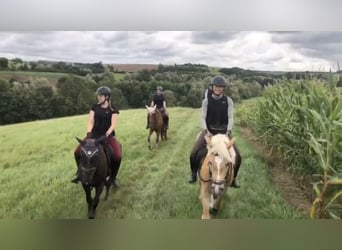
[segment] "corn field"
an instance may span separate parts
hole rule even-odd
[[[286,161],[290,169],[303,176],[308,176],[311,181],[314,197],[309,218],[331,218],[338,219],[342,217],[342,94],[342,89],[337,87],[332,78],[327,84],[304,81],[289,82],[265,88],[263,96],[257,102],[240,108],[240,122],[251,128],[270,151],[280,153]]]

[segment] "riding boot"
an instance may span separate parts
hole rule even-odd
[[[236,167],[234,174],[234,178],[232,182],[231,187],[238,188],[240,188],[240,184],[238,180],[237,179],[238,172],[241,164],[241,156],[239,151],[237,147],[235,145],[234,147],[236,154],[236,165],[235,169]]]
[[[113,160],[111,168],[111,175],[112,183],[111,183],[114,189],[115,188],[119,188],[120,186],[120,185],[117,179],[117,175],[120,168],[121,162],[121,158],[119,159],[113,159]]]
[[[148,115],[147,117],[147,122],[146,129],[149,129],[149,124]]]
[[[75,153],[75,159],[77,166],[76,176],[75,178],[71,180],[71,182],[76,184],[81,180],[80,175],[79,165],[80,159],[78,156],[77,157]]]
[[[168,129],[169,129],[169,118],[167,117],[165,117],[165,128]]]
[[[188,182],[191,183],[195,183],[197,180],[197,176],[196,172],[192,172],[191,174]]]

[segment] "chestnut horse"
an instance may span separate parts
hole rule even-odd
[[[167,136],[166,132],[167,130],[164,125],[163,118],[161,112],[157,109],[156,108],[156,104],[152,107],[145,105],[146,108],[148,113],[148,120],[149,132],[147,140],[148,142],[148,147],[151,148],[151,144],[150,139],[153,132],[157,133],[156,134],[156,146],[158,146],[159,141],[159,137],[161,137],[161,140],[167,140]]]
[[[202,212],[202,219],[210,219],[210,213],[215,214],[217,213],[220,205],[223,194],[226,192],[228,186],[230,186],[234,177],[234,170],[236,154],[232,145],[236,142],[234,138],[230,140],[225,134],[218,134],[217,135],[211,136],[206,135],[205,138],[207,144],[208,152],[202,164],[199,172],[200,182],[200,194],[199,198],[201,199],[203,211]]]
[[[79,167],[82,186],[86,194],[86,199],[88,206],[88,219],[95,219],[95,210],[99,203],[100,196],[103,190],[104,186],[106,187],[105,200],[107,200],[108,196],[109,189],[111,184],[111,169],[108,165],[108,159],[106,156],[104,148],[104,142],[106,141],[106,137],[104,136],[97,139],[88,139],[82,140],[76,137],[81,146]],[[91,196],[91,191],[95,186],[95,196],[93,200]]]

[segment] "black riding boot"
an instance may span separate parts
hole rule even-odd
[[[195,183],[197,180],[197,176],[196,172],[191,172],[191,174],[188,182],[191,183]]]
[[[169,117],[167,116],[166,115],[164,120],[165,124],[165,128],[168,129],[169,129]]]
[[[149,129],[149,123],[148,114],[147,116],[147,122],[146,129]]]
[[[238,188],[240,188],[240,184],[238,180],[237,179],[238,172],[241,164],[241,156],[239,151],[235,145],[234,147],[236,154],[236,170],[235,168],[233,183],[232,181],[231,187]]]
[[[113,165],[111,169],[112,171],[112,177],[111,175],[112,181],[112,186],[115,188],[119,188],[120,186],[120,185],[116,177],[117,177],[118,172],[120,167],[121,159],[120,160],[116,159],[114,164]]]
[[[76,184],[81,180],[80,176],[79,165],[80,160],[78,156],[77,157],[75,153],[75,160],[77,165],[77,169],[76,176],[75,178],[71,180],[71,182]]]

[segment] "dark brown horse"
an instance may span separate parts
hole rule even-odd
[[[145,106],[148,112],[148,118],[149,134],[147,139],[148,143],[148,147],[151,148],[151,144],[150,139],[153,132],[157,133],[156,134],[156,145],[158,146],[159,141],[159,137],[161,137],[161,140],[167,140],[167,129],[164,124],[163,119],[161,112],[157,109],[155,104],[152,108],[146,105]]]
[[[104,148],[104,144],[106,137],[104,136],[97,139],[88,139],[82,140],[76,137],[81,146],[80,158],[80,162],[78,167],[80,172],[81,182],[84,190],[86,194],[86,199],[88,206],[88,219],[95,219],[95,210],[99,203],[100,196],[103,190],[104,186],[106,187],[105,200],[107,200],[110,186],[111,182],[111,172],[105,152]],[[91,192],[94,187],[95,189],[95,197],[92,199]]]

